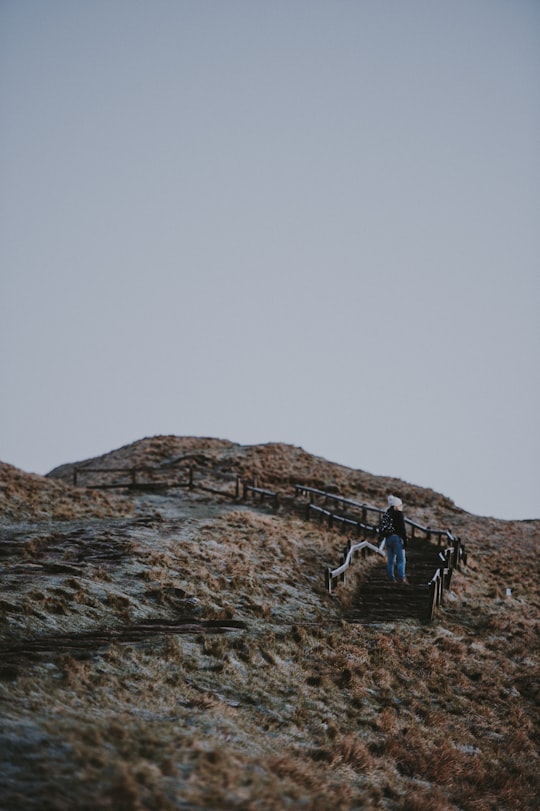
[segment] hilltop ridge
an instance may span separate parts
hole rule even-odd
[[[74,468],[141,466],[171,467],[184,461],[191,462],[205,472],[211,472],[216,479],[220,477],[224,480],[236,474],[245,477],[256,475],[268,485],[277,488],[287,488],[296,483],[301,483],[349,496],[362,494],[365,499],[371,499],[382,506],[386,504],[386,494],[391,490],[399,490],[408,506],[420,508],[429,502],[431,508],[441,508],[457,514],[466,514],[451,499],[428,488],[423,488],[389,476],[379,476],[345,466],[314,455],[297,446],[277,442],[255,445],[241,445],[228,440],[199,437],[181,437],[170,435],[159,435],[138,440],[102,455],[78,462],[61,465],[48,473],[47,477],[72,483]]]
[[[540,602],[537,573],[531,565],[538,549],[540,522],[506,522],[469,515],[443,495],[393,479],[346,468],[279,442],[249,447],[210,438],[157,436],[143,439],[96,458],[60,466],[43,478],[0,464],[0,637],[3,653],[0,669],[0,807],[5,811],[107,810],[113,804],[123,811],[162,810],[315,811],[534,811],[540,787],[538,649]],[[235,497],[235,477],[253,477],[290,499],[298,482],[383,507],[390,490],[404,498],[407,515],[422,523],[451,529],[461,535],[469,553],[467,567],[455,573],[450,592],[431,626],[414,620],[377,622],[359,627],[345,620],[360,600],[368,571],[385,563],[376,557],[358,561],[330,598],[324,584],[324,568],[338,562],[344,536],[285,507]],[[80,485],[114,481],[118,469],[138,467],[178,474],[188,464],[194,467],[195,487],[94,489],[72,485],[76,467]]]

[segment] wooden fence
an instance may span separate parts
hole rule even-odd
[[[73,485],[85,487],[91,489],[110,489],[127,488],[134,489],[158,487],[162,488],[173,487],[186,487],[193,488],[194,484],[193,475],[193,465],[178,470],[183,475],[173,481],[156,478],[157,473],[164,473],[160,468],[145,466],[123,468],[119,467],[101,468],[93,468],[77,466],[73,467]],[[113,476],[114,481],[94,483],[82,483],[85,475]]]
[[[333,582],[338,578],[343,582],[345,579],[345,573],[353,561],[355,556],[359,553],[365,556],[369,552],[376,553],[384,556],[384,542],[377,546],[366,540],[364,540],[358,543],[354,543],[349,539],[347,547],[342,557],[340,565],[336,569],[327,568],[325,572],[325,583],[329,594],[332,594]]]
[[[75,466],[73,470],[73,485],[97,489],[125,488],[135,490],[178,488],[199,489],[239,500],[269,500],[276,509],[280,504],[280,493],[260,486],[256,475],[246,480],[236,474],[233,490],[216,489],[196,480],[194,464],[189,464],[177,467],[177,476],[172,480],[168,472],[170,466],[153,467],[142,466],[107,468]],[[384,556],[384,541],[378,541],[379,530],[378,525],[380,516],[386,510],[302,484],[295,484],[294,498],[308,497],[305,512],[306,519],[326,520],[328,526],[335,529],[354,531],[357,535],[366,534],[373,537],[374,541],[363,539],[355,543],[350,539],[339,566],[332,569],[328,567],[325,571],[325,583],[330,595],[336,580],[345,580],[345,574],[358,554],[364,555],[374,553]],[[467,556],[461,541],[448,530],[425,527],[405,517],[411,539],[421,536],[429,541],[436,539],[439,546],[446,545],[439,555],[441,563],[437,568],[428,584],[429,602],[429,617],[432,618],[435,608],[441,604],[444,591],[449,588],[453,570],[462,563],[466,564]],[[83,482],[85,475],[113,477],[114,481]],[[351,517],[358,512],[359,517]]]
[[[234,479],[234,490],[227,490],[210,487],[195,479],[195,465],[189,465],[177,468],[177,478],[171,478],[169,471],[170,466],[152,467],[148,466],[118,467],[104,468],[75,466],[73,472],[72,485],[94,489],[120,489],[141,490],[183,488],[198,489],[233,498],[246,500],[250,496],[261,501],[268,499],[272,501],[273,506],[277,507],[279,503],[279,493],[258,486],[258,480],[256,476],[246,479],[236,475]],[[92,476],[97,475],[102,478],[97,482],[91,480],[84,483],[85,474]],[[111,477],[113,481],[102,481]]]
[[[346,498],[338,494],[333,494],[314,488],[309,487],[298,483],[295,487],[297,496],[306,496],[310,499],[306,506],[306,516],[308,520],[311,514],[318,515],[320,519],[326,516],[329,526],[338,526],[354,528],[357,532],[366,531],[378,535],[378,523],[380,515],[386,510],[377,507]],[[454,541],[454,536],[450,530],[436,529],[429,527],[425,527],[405,517],[405,522],[411,531],[411,538],[415,538],[419,533],[427,539],[437,538],[440,546],[446,540]],[[361,520],[343,516],[347,509],[361,512]],[[327,509],[327,504],[335,504],[335,510]],[[324,506],[317,505],[315,499],[322,500]],[[369,520],[372,514],[376,516],[376,521]],[[342,513],[336,512],[341,507]]]

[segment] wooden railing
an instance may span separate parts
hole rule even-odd
[[[196,482],[194,465],[190,464],[186,466],[177,468],[178,477],[172,479],[169,471],[171,465],[155,467],[146,466],[130,467],[111,467],[107,468],[74,466],[73,471],[73,486],[83,486],[90,489],[147,489],[158,488],[162,489],[184,487],[191,489],[197,488],[202,490],[229,497],[246,500],[249,495],[260,500],[270,499],[274,506],[278,506],[280,496],[277,492],[258,486],[258,480],[256,476],[249,479],[244,479],[237,475],[234,481],[234,490],[217,489],[204,484],[200,480]],[[84,483],[84,474],[97,474],[102,477],[113,476],[114,481],[105,482],[102,480],[96,483]]]
[[[109,489],[155,487],[186,487],[193,488],[194,484],[193,475],[193,465],[178,470],[187,476],[187,480],[178,478],[175,481],[156,479],[154,474],[165,472],[159,468],[147,466],[136,466],[124,468],[119,467],[99,468],[93,468],[78,466],[73,467],[73,485],[85,487],[91,489]],[[117,481],[81,484],[84,474],[106,474],[115,476]],[[125,479],[118,482],[118,478]]]
[[[277,507],[279,503],[279,495],[278,493],[265,488],[261,488],[253,484],[243,481],[242,484],[242,497],[244,501],[250,493],[254,498],[259,497],[260,501],[264,501],[264,499],[270,499],[272,502],[274,507]]]
[[[432,620],[436,609],[442,605],[444,593],[449,590],[453,572],[461,561],[466,562],[466,555],[464,551],[463,546],[459,543],[459,539],[455,539],[454,543],[443,552],[439,553],[441,564],[437,568],[428,584],[429,600],[427,610],[427,617],[428,621]]]
[[[308,496],[309,501],[306,507],[306,517],[309,521],[313,514],[321,520],[325,517],[329,526],[343,529],[354,528],[358,535],[362,532],[378,537],[379,533],[378,524],[369,522],[370,513],[380,516],[386,510],[337,495],[303,485],[295,485],[296,496]],[[427,619],[432,620],[436,608],[441,605],[444,592],[449,589],[453,571],[462,563],[466,564],[467,554],[459,538],[455,537],[450,530],[435,529],[431,527],[425,527],[405,517],[405,522],[411,531],[411,538],[415,538],[420,532],[427,541],[436,538],[440,547],[445,540],[448,544],[444,550],[439,552],[440,564],[427,584],[429,599],[427,607]],[[352,564],[357,553],[373,552],[384,556],[384,540],[376,544],[365,539],[355,544],[350,538],[339,565],[333,569],[329,567],[325,570],[325,585],[330,595],[336,580],[344,581],[346,571]],[[340,507],[345,511],[360,511],[362,520],[352,518],[348,515],[342,515],[326,507],[330,504],[335,504],[336,508]],[[315,499],[323,500],[325,507],[314,503]]]
[[[328,526],[331,528],[338,527],[342,530],[350,529],[354,529],[358,536],[362,530],[371,534],[376,534],[377,528],[371,525],[331,511],[323,507],[310,503],[306,507],[305,517],[309,520],[313,516],[317,517],[321,521],[326,518]]]
[[[330,526],[339,525],[353,527],[359,531],[363,530],[378,535],[378,519],[386,510],[377,507],[304,485],[296,484],[295,491],[297,496],[306,495],[310,498],[306,508],[306,517],[310,517],[310,513],[317,514],[320,518],[326,517]],[[427,540],[437,537],[440,545],[446,540],[453,541],[456,539],[450,530],[436,529],[429,527],[425,527],[407,518],[404,518],[405,524],[411,528],[411,538],[415,538],[418,532],[422,533]],[[361,511],[362,520],[351,519],[337,512],[315,504],[315,498],[322,499],[324,504],[335,503],[337,508],[341,505],[344,512],[348,507],[353,511]],[[376,523],[367,519],[372,512],[378,517]]]
[[[364,555],[369,551],[384,556],[384,540],[378,547],[365,539],[358,543],[354,543],[349,539],[347,547],[342,557],[340,565],[336,569],[327,568],[325,572],[325,583],[329,594],[332,594],[333,582],[338,578],[343,582],[345,579],[345,573],[353,561],[355,556],[360,552]]]

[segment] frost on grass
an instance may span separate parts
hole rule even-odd
[[[342,621],[362,580],[362,569],[381,562],[359,561],[356,573],[329,598],[324,588],[323,569],[337,561],[344,538],[290,512],[186,489],[119,500],[85,489],[72,494],[66,475],[38,481],[3,467],[0,633],[3,649],[0,677],[3,722],[0,729],[0,806],[4,809],[185,809],[340,809],[389,809],[397,811],[530,810],[537,807],[539,763],[538,750],[538,584],[529,562],[538,542],[539,522],[499,522],[467,515],[442,496],[404,484],[413,519],[454,528],[469,548],[469,566],[452,578],[452,596],[430,626],[413,621],[363,626]],[[229,486],[235,470],[267,477],[272,487],[286,493],[295,479],[380,505],[389,481],[327,463],[296,448],[278,445],[244,448],[223,441],[157,437],[128,446],[101,460],[101,464],[174,464],[189,454],[213,486]]]

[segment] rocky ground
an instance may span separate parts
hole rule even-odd
[[[539,791],[538,564],[539,521],[507,522],[467,515],[444,496],[403,482],[337,466],[294,447],[279,445],[244,447],[223,440],[154,436],[78,466],[76,489],[73,464],[60,467],[44,479],[0,464],[0,643],[0,810],[60,810],[231,809],[262,811],[273,809],[402,809],[406,811],[534,809]],[[381,507],[390,491],[403,497],[407,516],[424,525],[452,529],[468,547],[468,566],[454,574],[451,591],[430,625],[417,620],[352,624],[346,620],[362,603],[363,587],[383,561],[375,556],[356,563],[349,578],[329,597],[324,584],[324,568],[337,564],[345,537],[321,524],[305,521],[294,497],[294,483],[301,483]],[[280,493],[279,503],[236,497],[238,482],[255,478],[261,486]],[[137,469],[134,489],[95,490],[89,486],[122,482],[124,468]]]

